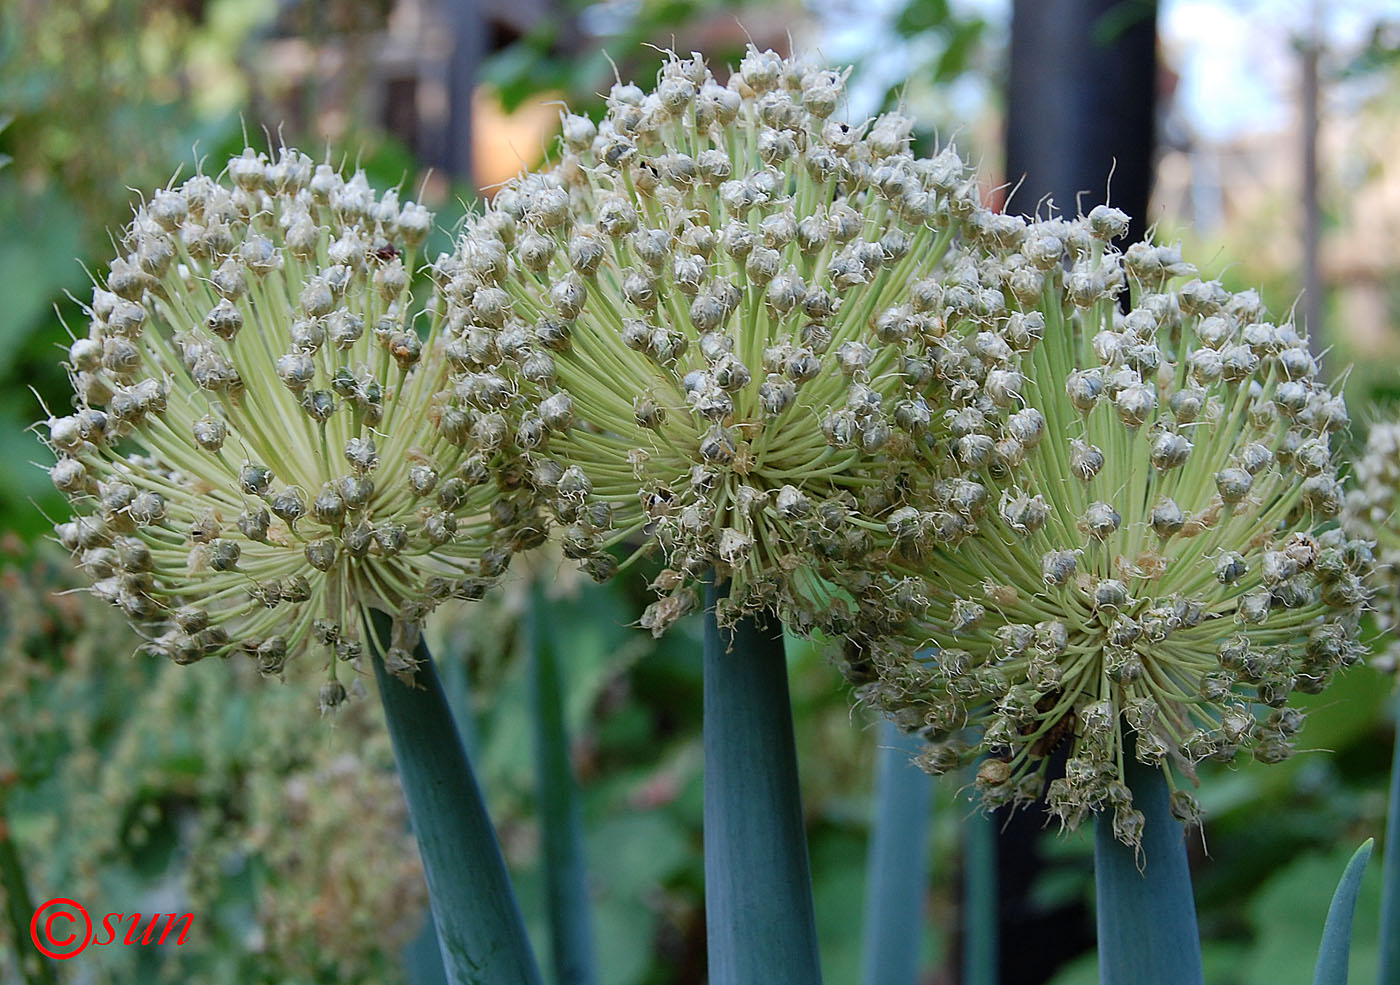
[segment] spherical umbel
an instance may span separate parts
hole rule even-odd
[[[1370,428],[1365,453],[1355,462],[1353,470],[1354,481],[1347,497],[1343,517],[1349,535],[1374,543],[1376,558],[1369,581],[1373,590],[1373,600],[1378,626],[1391,637],[1386,652],[1371,660],[1372,665],[1394,670],[1400,651],[1395,635],[1400,626],[1400,524],[1396,520],[1400,505],[1400,423],[1388,419],[1375,422]]]
[[[845,584],[875,623],[898,623],[898,632],[853,633],[851,673],[865,699],[934,741],[924,764],[935,772],[990,755],[975,784],[987,806],[1027,802],[1042,793],[1048,754],[1068,745],[1068,767],[1046,790],[1050,810],[1071,827],[1093,811],[1110,810],[1118,837],[1135,842],[1142,825],[1122,779],[1126,754],[1190,778],[1202,759],[1232,761],[1245,748],[1266,763],[1287,757],[1303,715],[1286,707],[1292,691],[1315,693],[1361,654],[1355,637],[1370,549],[1337,526],[1343,496],[1333,463],[1333,437],[1348,424],[1345,405],[1320,382],[1305,341],[1290,324],[1272,324],[1253,292],[1231,295],[1214,282],[1201,282],[1175,249],[1139,242],[1120,255],[1107,240],[1123,223],[1101,206],[1084,219],[1030,222],[1017,237],[970,235],[957,282],[945,282],[935,313],[946,327],[925,399],[947,409],[936,419],[927,473],[912,472],[917,506],[890,518],[896,548],[881,554],[885,576]],[[988,231],[1004,218],[978,212],[966,226]],[[1184,817],[1193,814],[1189,793],[1178,789],[1174,802]]]
[[[122,254],[93,292],[88,333],[72,343],[67,358],[78,410],[40,425],[58,459],[50,474],[77,514],[58,528],[59,538],[93,579],[93,592],[123,609],[146,632],[150,650],[181,662],[242,651],[271,675],[315,644],[326,648],[333,683],[338,662],[361,654],[365,606],[378,606],[412,624],[444,597],[480,594],[482,582],[500,573],[533,514],[525,491],[503,492],[497,479],[506,462],[475,438],[482,415],[453,392],[445,359],[421,360],[445,334],[444,305],[419,318],[408,277],[432,219],[423,207],[372,193],[361,172],[349,178],[285,147],[274,161],[250,149],[232,161],[221,180],[202,175],[156,193],[122,234]],[[426,497],[412,477],[426,468],[455,490],[450,497]]]
[[[668,562],[655,586],[664,596],[642,619],[657,634],[697,604],[696,583],[707,570],[730,582],[725,620],[750,609],[775,606],[796,631],[839,627],[850,608],[828,605],[830,569],[866,570],[874,547],[891,543],[887,518],[911,503],[903,476],[925,454],[932,412],[922,395],[947,327],[936,304],[958,229],[977,209],[976,187],[954,152],[919,160],[909,150],[910,121],[894,114],[854,127],[829,119],[841,100],[843,76],[752,49],[723,85],[698,56],[666,62],[651,93],[623,83],[613,87],[602,122],[564,115],[562,156],[549,172],[512,181],[462,230],[447,297],[458,386],[486,403],[504,380],[510,409],[527,423],[518,442],[558,523],[570,529],[570,552],[597,576],[616,570],[607,549],[637,539]],[[588,481],[586,490],[550,486],[562,466],[574,466]],[[1007,378],[999,393],[1013,401],[1020,381]]]

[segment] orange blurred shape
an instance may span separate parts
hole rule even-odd
[[[474,175],[483,196],[489,197],[500,184],[519,174],[522,169],[536,168],[555,149],[554,138],[558,131],[563,98],[557,91],[532,96],[510,113],[503,108],[493,87],[479,84],[474,90],[472,100],[473,132],[472,158]]]

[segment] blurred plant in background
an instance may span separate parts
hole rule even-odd
[[[0,763],[8,824],[26,868],[33,903],[64,894],[84,901],[95,911],[194,912],[190,943],[178,948],[105,948],[100,961],[113,981],[243,981],[372,982],[397,977],[401,949],[423,924],[427,897],[382,723],[372,702],[356,702],[330,726],[306,712],[305,687],[314,686],[316,670],[302,667],[303,687],[268,688],[251,665],[182,667],[136,655],[138,640],[111,609],[90,606],[77,591],[68,563],[46,548],[33,552],[10,538],[3,562],[4,675],[0,675]],[[17,944],[8,923],[0,931],[7,953]]]
[[[209,144],[240,97],[225,98],[212,119],[195,110],[194,90],[209,91],[202,69],[229,62],[228,32],[203,29],[183,4],[151,5],[130,0],[107,3],[53,4],[27,1],[9,5],[0,26],[0,104],[13,119],[0,139],[12,163],[0,173],[0,226],[10,230],[42,230],[41,236],[6,236],[0,244],[0,266],[9,282],[6,309],[0,323],[0,378],[11,384],[24,381],[57,398],[63,381],[50,347],[59,339],[52,308],[67,289],[82,295],[85,278],[75,259],[100,256],[109,230],[119,227],[129,214],[128,182],[140,187],[161,184],[197,141]],[[0,454],[9,462],[24,462],[33,457],[21,429],[32,417],[32,397],[20,386],[6,385],[0,400]],[[31,469],[12,469],[0,485],[0,507],[13,525],[33,534],[39,519],[24,505],[30,496],[49,497]]]

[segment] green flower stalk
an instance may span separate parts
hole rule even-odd
[[[400,630],[383,655],[394,672],[412,674],[415,628],[429,610],[447,596],[477,597],[506,566],[514,549],[531,540],[528,503],[499,480],[507,467],[493,449],[448,424],[461,413],[437,350],[447,324],[440,304],[418,312],[410,285],[416,252],[430,230],[433,216],[421,206],[373,194],[361,172],[347,178],[286,147],[274,161],[250,149],[232,159],[218,180],[201,174],[157,193],[138,208],[106,276],[93,290],[88,331],[67,350],[76,410],[45,423],[46,442],[59,458],[49,474],[78,514],[55,530],[92,582],[92,593],[122,609],[144,632],[149,650],[183,664],[242,651],[269,676],[318,643],[331,655],[320,703],[335,707],[347,694],[336,668],[378,644],[363,623],[369,606],[395,614]]]
[[[448,299],[454,381],[482,419],[500,415],[512,423],[528,481],[552,507],[565,551],[601,579],[618,569],[609,548],[642,538],[638,554],[660,548],[669,564],[652,586],[661,594],[641,622],[657,634],[699,604],[698,584],[707,570],[729,588],[717,617],[728,626],[743,616],[774,608],[798,634],[820,626],[842,633],[851,611],[829,599],[832,570],[858,571],[894,540],[886,521],[912,501],[900,478],[937,415],[922,394],[933,375],[939,326],[931,314],[950,246],[966,217],[977,214],[976,186],[955,153],[917,160],[908,152],[912,121],[894,113],[855,127],[831,118],[843,96],[844,75],[752,49],[723,85],[698,56],[668,59],[652,92],[622,82],[611,88],[602,122],[565,114],[559,158],[549,171],[512,180],[462,229]]]
[[[1192,794],[1175,786],[1172,769],[1191,780],[1202,759],[1230,762],[1245,748],[1263,763],[1286,759],[1305,716],[1287,703],[1292,691],[1315,693],[1362,652],[1355,638],[1370,548],[1337,528],[1344,492],[1335,475],[1333,437],[1348,425],[1347,407],[1321,382],[1304,338],[1292,325],[1272,323],[1255,293],[1232,294],[1200,278],[1174,247],[1134,244],[1121,254],[1109,244],[1128,225],[1121,211],[1099,206],[1085,218],[1032,222],[978,212],[956,272],[947,271],[933,315],[946,325],[931,388],[943,406],[934,444],[923,446],[922,505],[902,508],[888,521],[897,538],[884,579],[852,587],[863,608],[903,622],[902,634],[855,645],[848,666],[863,698],[934,740],[921,763],[939,774],[986,753],[975,784],[985,806],[1030,802],[1043,790],[1048,753],[1068,744],[1067,772],[1047,785],[1048,809],[1070,828],[1095,811],[1111,812],[1115,837],[1136,846],[1145,823],[1125,780],[1125,736],[1132,734],[1138,761],[1165,769],[1176,816],[1189,821],[1199,812]]]

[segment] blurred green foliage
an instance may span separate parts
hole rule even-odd
[[[189,940],[179,947],[92,947],[59,971],[66,982],[77,968],[85,980],[158,983],[209,982],[371,983],[399,978],[400,951],[425,920],[426,892],[377,703],[358,701],[332,722],[319,719],[312,700],[311,667],[294,668],[288,686],[259,679],[250,661],[213,662],[186,668],[136,655],[137,639],[115,610],[89,604],[66,560],[46,548],[33,552],[10,537],[0,564],[0,662],[0,771],[5,814],[35,905],[58,895],[77,899],[101,925],[105,913],[192,912]],[[0,982],[10,985],[15,949],[33,953],[27,937],[16,942],[7,924],[0,932]]]
[[[978,67],[987,54],[985,47],[989,24],[980,14],[956,7],[947,0],[909,0],[895,15],[893,24],[896,34],[907,43],[916,42],[929,48],[931,55],[927,64],[919,67],[924,70],[906,81],[918,86],[945,86]],[[903,86],[887,91],[886,103],[898,96]]]
[[[541,18],[533,29],[489,58],[480,77],[494,88],[508,112],[541,92],[562,92],[575,112],[602,113],[600,96],[614,80],[614,70],[622,80],[653,78],[665,55],[659,48],[670,46],[675,38],[701,22],[723,17],[731,24],[742,22],[745,15],[775,4],[773,0],[759,0],[738,6],[730,0],[641,0],[628,9],[608,10],[608,5],[585,0],[563,0],[555,5],[554,16]],[[706,50],[707,59],[716,64],[736,63],[743,52],[744,36],[739,32],[729,32],[729,41]],[[606,39],[603,45],[582,44],[580,18],[594,21],[590,26]]]

